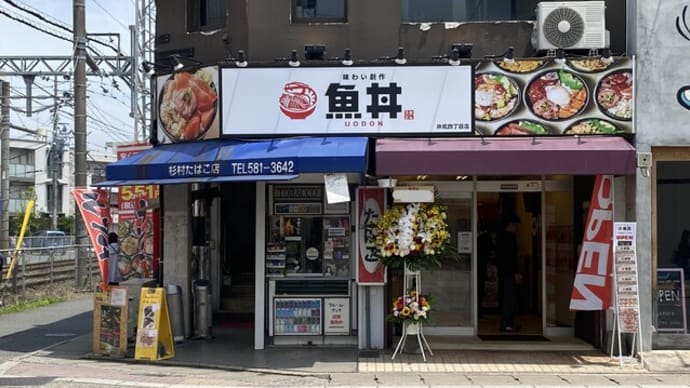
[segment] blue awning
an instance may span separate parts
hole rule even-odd
[[[106,166],[106,181],[95,184],[99,186],[111,186],[190,183],[236,181],[289,180],[305,173],[365,172],[367,167],[367,149],[368,139],[363,137],[303,137],[295,138],[249,141],[222,139],[199,142],[170,144],[157,146]]]

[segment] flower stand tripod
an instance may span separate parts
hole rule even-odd
[[[424,361],[426,361],[425,346],[429,353],[433,357],[433,353],[423,333],[423,324],[421,320],[410,320],[403,323],[403,328],[402,335],[397,345],[392,357],[393,361],[399,352],[403,353],[408,334],[409,335],[416,335],[418,344]],[[420,271],[411,271],[405,266],[404,272],[403,289],[407,290],[414,287],[417,291],[415,298],[418,300],[421,289],[421,280]]]

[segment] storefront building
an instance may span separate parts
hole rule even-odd
[[[598,175],[613,175],[616,221],[635,220],[636,133],[632,100],[634,59],[626,56],[538,57],[529,44],[532,23],[515,21],[535,6],[512,10],[508,16],[495,12],[477,16],[507,19],[510,23],[422,24],[411,3],[389,0],[380,2],[324,1],[335,8],[322,15],[308,2],[282,3],[227,1],[220,20],[197,19],[180,0],[158,5],[159,34],[156,117],[153,148],[107,167],[109,185],[161,184],[163,283],[183,286],[187,336],[194,336],[193,289],[198,280],[209,281],[215,323],[249,322],[254,329],[254,348],[285,344],[336,344],[378,349],[390,346],[396,329],[384,321],[390,299],[402,290],[398,273],[383,273],[362,263],[365,218],[395,201],[404,190],[433,190],[447,210],[452,242],[458,257],[443,262],[442,270],[423,272],[424,291],[435,295],[435,321],[424,329],[428,335],[499,336],[495,259],[480,252],[480,244],[508,218],[518,218],[518,268],[522,277],[516,309],[522,335],[578,337],[595,346],[605,347],[610,326],[603,313],[572,312],[568,307],[594,179]],[[612,49],[623,53],[626,33],[625,14],[610,16]],[[170,55],[181,55],[182,62],[202,62],[172,73]],[[473,44],[457,44],[468,36],[478,37]],[[322,51],[346,53],[332,60]],[[288,22],[276,16],[280,11],[293,16]],[[610,9],[626,2],[605,2]],[[499,53],[495,60],[475,59]]]
[[[640,235],[639,248],[643,257],[649,260],[646,264],[648,278],[643,283],[648,289],[641,289],[641,294],[651,296],[642,315],[650,318],[642,324],[655,329],[645,340],[653,349],[689,349],[690,345],[688,326],[690,307],[687,290],[689,269],[684,240],[685,231],[689,229],[687,220],[690,210],[686,204],[690,188],[688,184],[690,160],[689,130],[686,124],[689,112],[688,88],[683,69],[690,62],[690,57],[684,49],[690,42],[690,35],[684,27],[687,23],[687,4],[680,1],[662,2],[638,2],[637,8],[638,18],[637,36],[634,41],[637,52],[644,50],[649,54],[636,67],[638,89],[637,102],[637,146],[640,157],[636,183],[636,217],[639,229],[651,232]],[[654,20],[644,16],[652,9],[660,11],[658,17]]]

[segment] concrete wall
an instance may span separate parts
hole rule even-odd
[[[679,88],[690,84],[690,77],[687,72],[690,61],[690,40],[685,39],[676,29],[676,17],[682,17],[683,7],[687,6],[687,2],[679,0],[647,0],[635,2],[637,29],[633,41],[633,48],[637,55],[635,94],[636,102],[635,109],[637,152],[650,152],[654,146],[689,146],[690,128],[687,123],[690,118],[690,111],[679,104],[676,95]],[[637,246],[640,272],[639,274],[641,303],[642,327],[648,328],[653,324],[652,311],[652,274],[655,252],[652,251],[652,190],[654,182],[648,177],[643,177],[638,170],[635,189],[636,202],[635,217],[639,229]],[[645,349],[651,349],[651,333],[643,333],[643,345]],[[686,31],[686,35],[690,36],[690,32]]]
[[[191,293],[191,244],[191,197],[189,191],[189,185],[183,184],[179,185],[161,185],[162,221],[163,248],[161,260],[163,267],[163,277],[165,285],[179,285],[182,289],[183,305],[184,311],[185,337],[190,337],[192,333],[192,324],[191,320],[193,308]]]
[[[302,56],[305,44],[325,44],[327,48],[326,57],[342,57],[345,48],[351,48],[354,59],[375,60],[383,56],[394,56],[399,46],[405,47],[408,59],[429,61],[435,56],[446,54],[453,43],[474,43],[473,57],[478,58],[492,54],[502,54],[509,45],[515,47],[515,56],[531,56],[535,54],[530,42],[534,19],[525,21],[487,22],[433,23],[430,30],[422,31],[419,24],[401,23],[401,0],[348,0],[348,21],[344,23],[291,23],[291,1],[259,0],[227,0],[228,12],[226,25],[217,31],[187,33],[186,0],[167,0],[158,4],[157,36],[169,36],[169,43],[158,43],[156,50],[163,58],[172,50],[193,48],[195,58],[207,63],[220,62],[230,54],[235,56],[238,49],[246,50],[250,62],[265,62],[274,63],[275,58],[288,57],[294,48]],[[607,0],[607,28],[611,33],[611,47],[614,54],[626,53],[626,6],[627,0]]]
[[[655,146],[687,144],[690,136],[690,128],[687,124],[690,117],[690,111],[677,102],[676,94],[679,88],[690,84],[690,76],[687,70],[690,65],[690,41],[683,38],[676,29],[676,18],[681,15],[688,2],[680,0],[646,0],[638,3],[638,37],[636,50],[638,54],[636,70],[636,86],[635,91],[636,105],[637,143]],[[690,31],[685,34],[690,36]]]

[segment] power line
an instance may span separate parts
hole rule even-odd
[[[5,8],[0,8],[0,14],[34,29],[52,36],[56,38],[64,40],[71,43],[73,42],[73,40],[57,34],[57,33],[48,30],[37,26],[29,22],[18,17],[11,15]]]
[[[25,4],[22,6],[17,5],[14,1],[10,0],[3,0],[7,3],[14,7],[32,15],[39,19],[43,21],[66,31],[72,34],[72,30],[65,23],[61,24],[55,21],[49,19],[41,14],[36,10],[32,8]]]
[[[128,27],[124,25],[121,21],[114,16],[105,8],[95,0],[93,0],[91,1],[107,14],[124,29],[126,30],[129,28]]]
[[[15,1],[11,0],[3,0],[12,6],[33,16],[49,24],[59,28],[71,34],[73,31],[66,23],[59,21],[55,18],[43,14],[25,4],[22,6],[15,4]],[[119,49],[114,46],[91,37],[87,36],[87,40],[100,44],[113,50],[120,55],[124,55]],[[50,34],[47,30],[41,30],[41,28],[26,21],[21,22],[33,28],[34,28]],[[114,18],[109,12],[97,4],[102,9],[109,15]],[[120,25],[127,29],[127,27],[122,25],[120,22],[116,20]],[[74,40],[70,39],[68,40],[71,42]],[[13,18],[6,14],[5,15],[11,18]],[[66,40],[66,38],[61,38]]]

